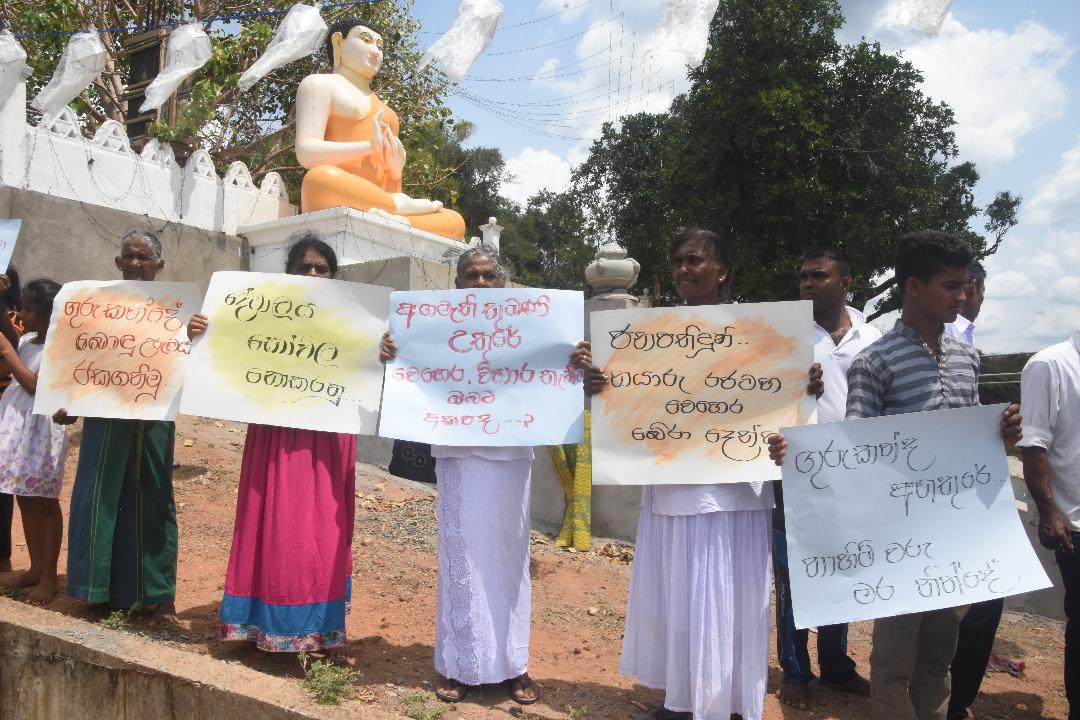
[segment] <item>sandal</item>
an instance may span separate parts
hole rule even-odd
[[[662,705],[654,709],[644,716],[643,720],[692,720],[693,714],[689,712],[677,712],[669,710]]]
[[[467,696],[472,687],[448,678],[445,687],[437,687],[434,691],[437,698],[448,703],[454,703],[459,702]]]
[[[512,700],[521,705],[530,705],[535,703],[539,699],[535,692],[531,697],[526,694],[529,690],[533,690],[534,686],[528,674],[524,673],[516,678],[506,681],[509,687],[509,694]]]

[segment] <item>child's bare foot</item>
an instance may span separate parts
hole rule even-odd
[[[32,588],[27,599],[30,604],[42,606],[51,602],[56,595],[58,590],[58,582],[55,576],[49,577],[42,577],[38,583]]]
[[[0,578],[0,586],[13,587],[28,587],[36,585],[40,581],[41,572],[34,570],[28,570],[17,572],[10,572]]]

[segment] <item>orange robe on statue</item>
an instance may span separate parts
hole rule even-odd
[[[325,164],[315,166],[304,175],[301,191],[301,210],[306,213],[335,207],[344,206],[366,211],[376,208],[397,215],[393,194],[402,192],[401,179],[392,179],[370,154],[353,164],[344,166]],[[325,130],[325,140],[333,142],[372,142],[375,130],[375,118],[381,108],[383,118],[397,137],[399,132],[399,119],[395,112],[372,93],[370,111],[365,118],[351,118],[331,114]],[[465,233],[465,221],[459,213],[444,208],[434,213],[405,216],[413,227],[455,240],[463,240]]]

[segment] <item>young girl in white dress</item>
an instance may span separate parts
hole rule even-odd
[[[0,492],[16,495],[31,563],[28,570],[6,576],[0,582],[8,586],[30,587],[29,602],[41,605],[50,602],[57,592],[57,565],[62,536],[63,522],[59,499],[67,447],[66,430],[53,422],[50,416],[33,414],[34,397],[44,344],[49,325],[54,300],[61,286],[50,280],[39,279],[28,283],[23,290],[21,317],[26,331],[15,348],[6,334],[0,333],[0,372],[10,372],[15,380],[0,399]]]

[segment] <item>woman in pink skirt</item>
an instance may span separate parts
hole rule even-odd
[[[229,641],[253,641],[259,649],[271,652],[318,651],[342,646],[346,643],[345,620],[351,592],[352,546],[355,505],[356,435],[249,424],[243,455],[233,540],[220,616],[220,638]],[[293,238],[285,273],[332,279],[338,270],[335,252],[312,231]],[[189,323],[189,336],[194,337],[206,332],[207,318],[199,313]]]

